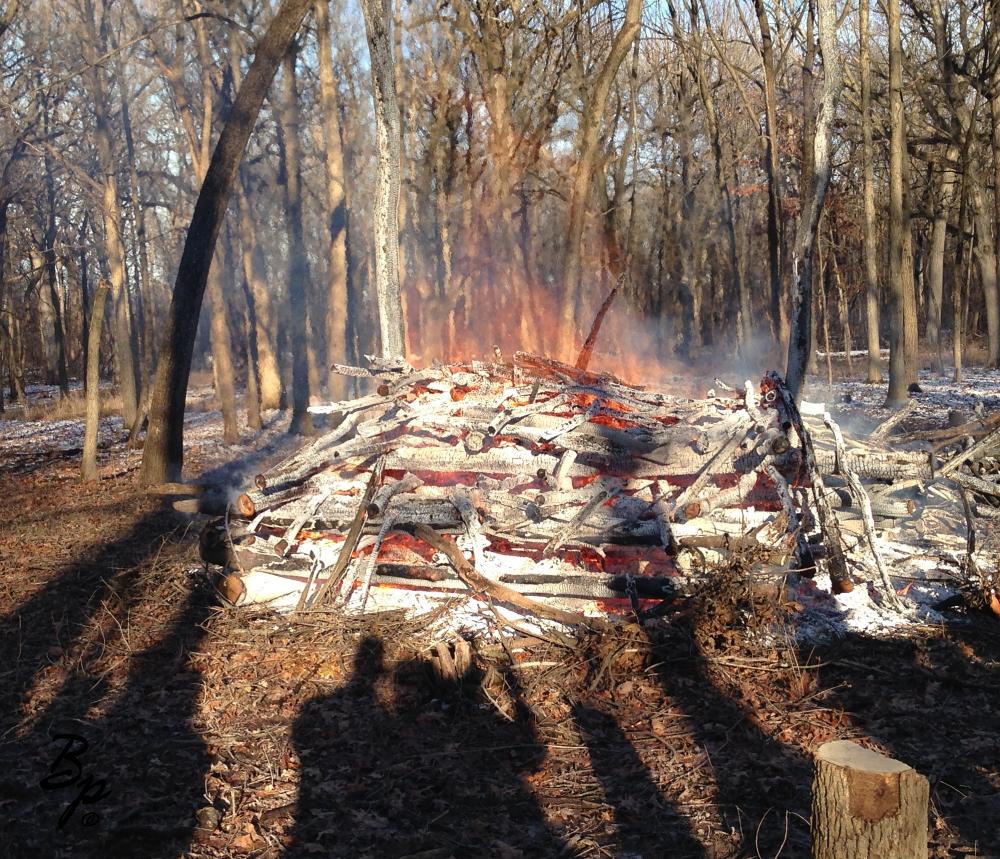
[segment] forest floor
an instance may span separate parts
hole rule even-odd
[[[913,625],[903,633],[873,637],[852,631],[837,639],[808,643],[780,631],[788,620],[775,606],[746,603],[739,592],[700,604],[663,625],[570,641],[557,636],[474,642],[472,663],[460,677],[441,675],[424,622],[320,613],[295,622],[265,610],[220,608],[196,559],[199,524],[133,485],[138,453],[126,449],[120,422],[106,420],[100,484],[81,486],[75,428],[43,421],[0,421],[0,481],[5,509],[0,538],[0,857],[421,857],[806,857],[812,753],[824,741],[849,737],[909,763],[931,780],[931,857],[1000,857],[1000,623],[988,616],[953,615],[946,623]],[[189,474],[251,469],[293,445],[276,414],[263,433],[229,449],[217,441],[220,420],[207,406],[190,410]],[[988,375],[954,393],[997,409],[997,379]],[[844,382],[835,394],[861,404],[872,389]],[[874,395],[864,419],[878,419]]]

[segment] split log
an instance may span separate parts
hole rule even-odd
[[[817,752],[812,790],[812,859],[925,859],[928,855],[928,781],[908,765],[864,748],[851,741],[836,741],[823,744]]]

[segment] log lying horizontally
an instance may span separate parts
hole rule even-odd
[[[848,586],[846,555],[886,517],[901,519],[913,513],[913,502],[882,493],[871,498],[871,522],[854,482],[929,481],[937,473],[929,452],[888,449],[847,439],[842,451],[833,450],[823,428],[807,429],[776,376],[766,376],[759,391],[751,384],[701,400],[638,387],[539,356],[517,353],[512,364],[476,362],[423,369],[379,365],[351,374],[379,381],[378,393],[316,410],[331,415],[336,426],[254,481],[238,499],[233,529],[247,528],[256,543],[212,554],[228,563],[237,558],[309,585],[299,605],[316,609],[333,598],[378,604],[385,588],[425,588],[436,593],[454,593],[456,583],[449,554],[411,536],[420,528],[454,536],[482,580],[510,588],[537,587],[550,608],[608,610],[608,600],[630,601],[608,581],[628,581],[632,601],[672,591],[652,584],[705,566],[704,558],[751,551],[757,560],[782,568],[797,546],[798,570],[825,564],[845,590]],[[957,462],[946,475],[953,481],[994,485]],[[822,534],[806,533],[818,517]]]

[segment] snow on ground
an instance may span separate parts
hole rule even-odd
[[[230,445],[222,440],[222,412],[212,408],[213,393],[211,387],[197,387],[189,390],[185,420],[185,477],[236,486],[260,469],[261,462],[294,449],[302,440],[286,435],[288,416],[280,411],[266,412],[263,417],[264,428],[260,431],[252,430],[246,425],[244,412],[239,413],[240,442]],[[9,408],[0,415],[0,472],[25,472],[56,459],[64,459],[63,469],[78,470],[84,437],[83,418],[23,419],[23,408]],[[121,473],[138,468],[142,455],[142,450],[127,448],[128,429],[119,415],[111,415],[100,418],[98,440],[98,464],[103,473]],[[26,387],[29,410],[55,406],[58,400],[58,386],[32,385]]]
[[[83,447],[84,435],[83,421],[76,419],[57,420],[0,420],[0,459],[31,459],[43,453],[79,451]],[[125,439],[127,434],[120,416],[109,416],[101,419],[99,426],[98,445],[105,448]]]
[[[910,398],[915,404],[914,411],[907,420],[907,426],[911,429],[947,426],[949,409],[967,412],[970,420],[978,410],[989,413],[1000,409],[1000,369],[971,368],[963,369],[963,382],[954,382],[952,368],[947,368],[945,377],[927,368],[919,372],[920,392],[911,394]],[[869,384],[863,381],[835,381],[832,392],[824,380],[812,377],[804,393],[805,399],[824,401],[835,417],[842,416],[860,418],[862,423],[873,427],[893,414],[885,405],[887,384]]]
[[[903,613],[884,606],[874,586],[859,585],[852,594],[831,595],[828,578],[818,575],[814,583],[805,580],[794,588],[790,598],[804,607],[797,626],[799,637],[809,641],[842,636],[852,630],[872,635],[889,635],[915,625],[938,624],[945,620],[932,606],[957,592],[955,583],[966,551],[966,523],[957,493],[944,482],[912,487],[894,496],[916,501],[915,513],[879,533],[878,549],[904,606]],[[914,408],[903,424],[906,432],[948,427],[949,411],[960,411],[962,422],[1000,410],[1000,370],[973,367],[963,370],[963,382],[955,383],[951,367],[944,376],[927,368],[918,373],[920,391],[909,394]],[[804,399],[824,404],[849,437],[864,440],[872,430],[894,413],[884,405],[888,386],[855,380],[835,380],[832,390],[823,378],[811,377],[804,392]],[[1000,520],[977,519],[977,538],[982,550],[976,553],[980,567],[996,570]],[[877,581],[872,555],[860,545],[851,554],[857,580]],[[928,449],[924,442],[901,443],[889,441],[890,448],[915,450]],[[826,443],[829,434],[812,422],[819,443]]]

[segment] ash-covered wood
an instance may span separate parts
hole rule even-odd
[[[805,426],[779,377],[769,373],[759,385],[732,386],[724,395],[695,399],[680,391],[651,390],[535,355],[517,352],[512,363],[471,363],[414,370],[408,366],[338,367],[337,372],[380,380],[380,394],[315,409],[332,416],[338,425],[247,486],[233,510],[233,532],[250,527],[258,541],[252,558],[271,558],[260,570],[295,570],[299,588],[313,579],[315,594],[302,593],[301,608],[370,591],[375,604],[380,588],[391,586],[445,593],[468,592],[450,560],[416,534],[445,533],[484,579],[511,587],[535,587],[565,610],[609,609],[601,600],[619,600],[629,612],[629,598],[607,582],[630,580],[632,599],[685,591],[640,583],[680,580],[694,569],[710,575],[703,554],[753,553],[757,563],[811,572],[820,564],[844,590],[860,566],[849,559],[837,522],[855,523],[861,511],[865,529],[911,515],[913,502],[880,492],[867,505],[857,491],[861,480],[882,482],[934,479],[935,465],[928,451],[882,447],[848,438],[838,447]],[[946,473],[954,480],[994,485],[954,465]]]

